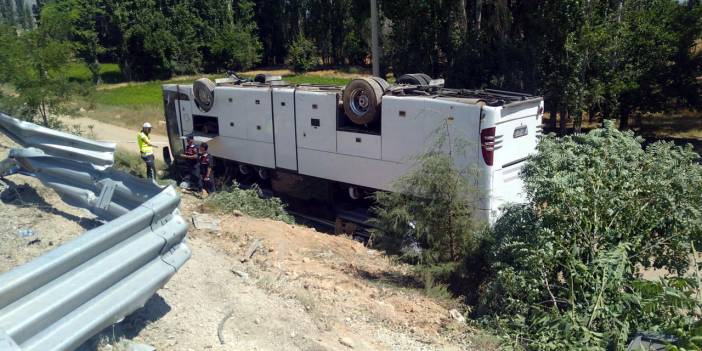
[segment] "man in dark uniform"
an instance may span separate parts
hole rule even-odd
[[[194,139],[192,135],[188,135],[186,139],[186,145],[184,151],[180,156],[186,160],[186,165],[188,169],[189,179],[189,186],[191,190],[199,192],[201,190],[200,185],[200,174],[198,158],[199,153],[197,145],[194,144]]]
[[[200,169],[200,182],[199,184],[200,188],[207,191],[207,195],[213,193],[215,189],[213,174],[213,158],[208,152],[208,144],[204,142],[199,145],[200,152],[198,158],[198,162]]]

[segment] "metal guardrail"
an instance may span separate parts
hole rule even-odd
[[[4,132],[5,134],[24,147],[35,147],[45,151],[48,155],[70,159],[75,159],[84,160],[92,164],[99,169],[105,169],[113,165],[116,144],[100,142],[81,137],[68,133],[55,130],[17,119],[0,112],[0,132]]]
[[[21,172],[35,176],[44,184],[54,189],[67,203],[88,209],[97,215],[110,221],[35,259],[0,276],[0,351],[24,351],[73,350],[98,332],[122,319],[144,305],[149,298],[168,281],[192,254],[184,242],[188,225],[180,215],[178,208],[180,197],[173,187],[162,188],[148,181],[111,169],[92,165],[93,156],[78,152],[75,159],[56,157],[39,149],[12,149],[9,156],[21,166]],[[51,143],[59,143],[65,135],[58,135]],[[57,149],[49,148],[52,153]]]

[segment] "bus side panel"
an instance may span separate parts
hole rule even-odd
[[[274,138],[276,161],[276,167],[291,170],[297,170],[297,151],[294,103],[295,92],[295,88],[277,88],[272,90],[273,98]]]
[[[262,142],[253,140],[249,140],[219,136],[214,138],[208,142],[210,153],[216,157],[268,168],[275,168],[275,152],[273,143]]]

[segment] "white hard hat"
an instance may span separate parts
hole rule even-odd
[[[143,128],[152,128],[152,126],[149,122],[145,122],[143,125]]]

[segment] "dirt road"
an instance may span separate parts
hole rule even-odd
[[[106,123],[85,117],[64,117],[60,120],[67,124],[80,126],[82,130],[86,132],[87,136],[93,139],[101,141],[116,143],[119,149],[130,152],[138,153],[138,148],[136,142],[136,135],[142,126],[135,126],[134,130]],[[160,148],[168,145],[168,137],[164,135],[152,133],[150,136],[153,143]],[[161,152],[158,149],[155,153],[157,159],[163,161]]]

